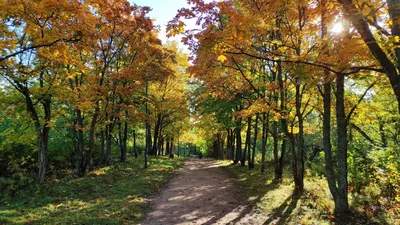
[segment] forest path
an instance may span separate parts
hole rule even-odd
[[[154,201],[152,208],[147,214],[141,225],[170,224],[262,224],[259,217],[252,212],[252,207],[247,204],[245,193],[235,186],[228,172],[215,162],[210,160],[191,159],[184,162],[184,166],[179,175],[172,179],[169,184]]]

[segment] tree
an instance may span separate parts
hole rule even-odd
[[[51,108],[52,98],[54,95],[54,89],[66,75],[60,69],[60,65],[64,63],[62,58],[57,57],[64,52],[67,47],[67,43],[74,43],[79,41],[85,33],[88,28],[82,22],[86,15],[88,24],[90,24],[90,13],[88,8],[76,1],[59,1],[55,2],[49,1],[35,2],[27,1],[2,1],[1,5],[2,11],[0,16],[2,17],[1,31],[5,36],[1,40],[2,49],[0,59],[1,76],[23,95],[25,99],[26,108],[34,124],[36,132],[39,163],[39,182],[43,184],[48,164],[47,154],[48,150],[48,141],[52,117]],[[38,108],[38,104],[42,105],[44,113],[44,117]]]

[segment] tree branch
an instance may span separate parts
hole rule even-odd
[[[359,99],[357,103],[357,104],[354,105],[350,111],[346,118],[346,122],[349,123],[351,117],[354,112],[358,106],[362,101],[368,92],[377,82],[376,80],[375,82],[374,82],[365,90],[363,94]]]

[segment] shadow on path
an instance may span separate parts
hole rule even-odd
[[[160,196],[155,199],[151,210],[141,224],[214,224],[218,223],[223,224],[231,223],[242,224],[260,224],[255,222],[253,217],[247,216],[251,211],[252,207],[246,200],[245,193],[238,188],[235,188],[232,179],[225,169],[213,161],[205,160],[192,159],[185,162],[185,166],[179,175],[173,179],[169,185],[162,191]]]

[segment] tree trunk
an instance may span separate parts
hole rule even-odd
[[[250,115],[248,118],[247,125],[248,123],[247,128],[245,144],[245,148],[242,155],[241,166],[245,166],[245,163],[247,151],[248,151],[248,156],[247,161],[248,159],[248,164],[250,164],[251,156],[251,127],[252,119]]]
[[[138,158],[138,153],[136,143],[136,125],[133,130],[133,147],[134,157],[137,158]]]
[[[44,151],[44,156],[46,171],[47,175],[50,171],[50,165],[48,161],[48,144],[50,129],[51,113],[51,96],[48,95],[44,97],[41,102],[44,109],[44,114],[45,114],[44,118],[45,122],[43,126],[43,141],[44,147],[43,145]]]
[[[236,134],[236,153],[235,157],[234,164],[237,164],[242,157],[242,147],[241,132],[241,128],[242,124],[241,123],[241,119],[238,118],[236,121],[236,126],[235,130]]]
[[[146,135],[145,140],[146,138],[144,157],[144,167],[145,169],[148,168],[148,154],[151,148],[151,137],[150,125],[148,119],[147,117],[145,125],[146,129]],[[145,110],[146,116],[149,116],[148,99],[148,82],[146,79],[145,90],[146,101],[145,104]]]
[[[93,115],[89,131],[89,140],[87,150],[85,149],[81,159],[80,166],[78,173],[78,175],[82,177],[83,176],[85,175],[90,163],[92,160],[92,153],[94,149],[95,139],[95,130],[97,122],[97,119],[100,113],[99,102],[97,102],[95,109],[95,111]]]
[[[105,151],[105,139],[104,130],[101,130],[100,134],[101,148],[101,161],[102,165],[104,163]]]
[[[169,158],[174,158],[174,147],[173,142],[174,144],[174,138],[171,138],[170,147]]]
[[[69,160],[71,167],[75,167],[76,170],[78,170],[79,166],[78,161],[79,163],[79,161],[75,159],[75,157],[78,151],[77,136],[77,122],[75,119],[74,124],[74,125],[71,129],[71,134],[72,132],[71,139],[73,146],[73,148],[70,153]],[[78,157],[79,159],[79,156]]]
[[[298,177],[298,170],[296,146],[296,142],[293,133],[289,132],[287,127],[287,123],[286,119],[281,119],[282,126],[284,131],[285,135],[289,140],[291,151],[292,157],[291,161],[292,165],[292,173],[295,185],[294,191],[294,195],[300,195],[303,191],[304,187],[303,180]],[[281,155],[282,159],[283,155]]]
[[[157,155],[158,149],[157,150],[158,145],[159,133],[161,121],[161,115],[159,112],[157,115],[157,118],[154,129],[153,144],[151,153],[149,154],[153,155]]]
[[[380,119],[382,118],[378,118],[379,128],[379,130],[381,138],[382,146],[384,147],[388,147],[388,144],[384,128],[384,122]]]
[[[158,155],[161,156],[163,152],[162,151],[163,140],[162,131],[162,125],[160,125],[160,130],[158,136],[159,137],[158,140],[159,138],[157,145],[158,143]]]
[[[302,193],[303,189],[302,184],[301,185],[302,180],[299,179],[298,174],[297,156],[295,139],[293,134],[289,133],[287,133],[289,137],[290,146],[292,155],[292,161],[291,159],[292,165],[292,173],[295,185],[294,190],[294,195],[299,195]]]
[[[111,165],[111,160],[112,142],[112,131],[111,124],[110,124],[106,126],[106,151],[104,165],[109,166],[107,165]]]
[[[232,150],[230,149],[232,149],[231,142],[231,136],[230,129],[227,129],[227,142],[226,153],[227,159],[231,160],[233,158],[231,154]]]
[[[249,162],[249,169],[253,169],[255,165],[255,157],[257,141],[258,131],[258,125],[259,115],[257,112],[254,127],[254,138],[253,142],[252,151],[251,162]],[[250,147],[249,149],[249,154],[250,152]]]
[[[334,173],[333,158],[331,140],[331,81],[327,81],[324,85],[323,102],[324,102],[323,123],[323,140],[325,160],[325,171],[330,191],[335,202],[335,207],[337,207],[336,198],[337,200],[337,192],[338,192],[336,184],[336,178]],[[329,72],[325,71],[325,76],[329,76]]]
[[[44,139],[45,137],[40,129],[36,131],[37,135],[37,146],[38,150],[39,166],[39,183],[44,183],[45,178],[46,174],[47,164],[46,166],[47,156],[46,149]]]
[[[164,155],[165,153],[165,147],[164,143],[165,141],[165,137],[162,137],[161,142],[161,155]]]
[[[180,136],[178,133],[178,137],[177,150],[177,156],[180,157]]]
[[[125,115],[126,115],[125,121],[123,124],[123,126],[121,122],[119,122],[119,127],[120,151],[120,162],[124,163],[127,159],[127,148],[128,130],[128,124],[127,119],[128,115],[128,111],[125,111]],[[123,131],[122,129],[123,127]]]
[[[344,98],[344,75],[338,73],[337,78],[336,101],[336,108],[337,130],[338,135],[337,140],[337,150],[338,172],[338,190],[336,204],[335,213],[339,216],[346,215],[349,209],[348,200],[348,182],[347,177],[348,173],[347,156],[347,147],[348,143],[347,136],[347,124],[345,111]]]
[[[265,172],[265,164],[266,152],[266,148],[268,136],[268,128],[269,124],[268,119],[269,119],[265,112],[263,113],[262,126],[262,139],[261,154],[262,152],[261,161],[261,173]]]
[[[236,136],[234,132],[234,129],[230,129],[231,137],[231,152],[232,160],[234,160],[235,154],[235,140],[236,140],[235,136]]]
[[[42,103],[45,108],[45,119],[43,128],[40,123],[40,119],[32,100],[30,96],[29,89],[21,85],[22,93],[24,95],[26,104],[27,110],[31,117],[34,122],[36,133],[37,138],[38,160],[38,164],[39,168],[38,177],[40,184],[44,183],[45,178],[48,166],[48,146],[49,128],[47,123],[51,120],[51,115],[50,106],[51,100],[50,95],[42,100]]]
[[[323,102],[324,106],[323,117],[323,140],[325,160],[325,171],[328,182],[329,189],[335,202],[335,209],[337,206],[337,201],[336,203],[338,189],[337,191],[335,174],[334,173],[333,160],[331,140],[331,86],[332,84],[331,79],[329,76],[330,74],[328,70],[324,70],[324,85]],[[327,19],[326,14],[327,0],[322,0],[321,3],[322,8],[321,21],[321,39],[325,38],[327,34]]]
[[[295,94],[296,114],[298,121],[299,128],[298,141],[298,151],[296,154],[297,157],[295,158],[297,162],[296,163],[297,169],[296,167],[295,188],[295,193],[299,195],[303,193],[304,189],[304,135],[304,126],[303,117],[301,109],[302,103],[301,88],[301,84],[299,78],[296,78],[296,92]]]
[[[286,148],[286,138],[289,138],[288,134],[289,134],[287,126],[287,122],[286,115],[287,117],[286,98],[286,94],[284,82],[283,77],[282,67],[280,62],[278,62],[277,65],[277,78],[279,87],[280,101],[280,106],[281,122],[282,130],[284,131],[285,137],[283,137],[281,154],[279,162],[279,172],[278,177],[282,178],[283,172],[283,164]]]
[[[220,160],[223,160],[224,158],[224,138],[222,133],[219,133],[219,156],[218,156]]]
[[[169,155],[170,153],[170,140],[168,137],[166,140],[166,155]]]
[[[282,178],[282,174],[279,173],[280,162],[279,159],[279,147],[278,126],[278,122],[276,121],[274,121],[272,126],[273,132],[272,130],[273,140],[273,145],[274,163],[274,179],[276,179],[277,180]]]
[[[256,116],[256,120],[254,124],[254,135],[253,144],[252,148],[253,146],[251,157],[251,162],[249,164],[249,169],[253,169],[254,167],[254,161],[256,154],[257,141],[258,129],[258,121],[259,115],[257,112]],[[249,154],[250,152],[250,147],[249,149]]]
[[[84,144],[83,127],[84,127],[83,122],[82,112],[78,109],[75,110],[77,122],[76,132],[77,134],[77,142],[76,140],[77,146],[77,154],[80,159],[84,159]]]

